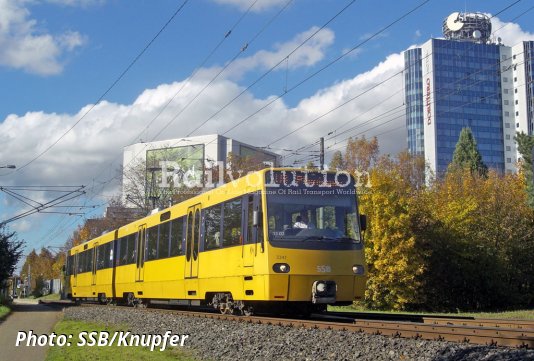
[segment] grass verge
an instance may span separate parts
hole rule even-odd
[[[513,319],[534,320],[534,310],[522,310],[498,312],[467,312],[447,313],[419,312],[382,311],[370,310],[361,307],[345,306],[338,307],[336,306],[329,306],[327,310],[334,312],[360,312],[379,313],[414,314],[434,315],[454,317],[466,317],[483,318],[506,319]]]
[[[77,346],[80,332],[84,331],[89,332],[97,332],[106,331],[111,333],[116,331],[127,330],[127,327],[118,327],[116,328],[93,323],[69,320],[62,320],[54,326],[54,331],[58,336],[59,334],[74,335],[70,340],[72,346],[58,346],[50,347],[47,356],[46,361],[74,360],[74,361],[83,360],[136,360],[165,361],[169,360],[190,361],[195,360],[192,356],[188,355],[187,351],[180,348],[167,348],[162,352],[157,348],[151,352],[150,348],[142,347],[116,346],[115,344],[111,346]],[[85,340],[90,341],[86,335]]]
[[[3,305],[0,305],[0,320],[1,320],[7,316],[11,311],[12,310],[8,307]]]

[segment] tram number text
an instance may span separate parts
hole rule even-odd
[[[330,273],[331,271],[331,266],[329,265],[317,265],[316,269],[318,273]]]

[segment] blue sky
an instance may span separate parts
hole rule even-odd
[[[289,0],[189,0],[180,12],[125,75],[104,98],[65,138],[39,159],[16,173],[0,168],[0,185],[42,184],[91,185],[113,177],[120,166],[122,148],[140,139],[151,140],[168,121],[173,122],[157,140],[183,137],[250,84],[350,2],[345,0],[294,0],[275,18]],[[169,19],[184,1],[64,0],[0,0],[0,164],[24,165],[49,146],[81,117],[119,76]],[[431,0],[418,10],[291,92],[227,135],[255,145],[265,145],[392,75],[402,67],[401,51],[441,35],[442,20],[454,11],[475,11],[494,14],[514,4],[493,19],[494,30],[504,26],[498,34],[508,46],[534,37],[534,10],[518,16],[533,6],[531,1],[478,0],[444,1]],[[193,135],[224,132],[288,88],[293,86],[424,1],[377,1],[357,0],[285,62]],[[358,114],[379,115],[402,104],[401,81],[395,80],[272,146],[294,149],[312,142]],[[77,224],[68,217],[37,215],[10,224],[27,242],[28,248],[63,244]],[[403,118],[348,134],[378,136],[382,152],[396,152],[406,146]],[[230,67],[181,114],[180,110],[253,38],[255,39]],[[118,182],[109,182],[102,192],[90,194],[89,204],[103,204],[118,191]],[[21,211],[21,205],[0,194],[0,221]],[[184,83],[230,29],[242,17],[241,21],[195,77]],[[326,144],[332,150],[345,139],[339,137]],[[85,217],[102,215],[104,208],[92,209]],[[147,131],[142,129],[155,119]],[[167,108],[162,106],[173,99]]]

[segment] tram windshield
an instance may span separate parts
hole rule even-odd
[[[359,229],[358,216],[355,193],[355,189],[352,182],[347,182],[341,186],[334,184],[326,185],[297,183],[278,184],[267,188],[267,216],[269,239],[272,245],[278,247],[316,249],[356,249],[361,247],[361,235]]]

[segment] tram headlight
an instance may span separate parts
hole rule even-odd
[[[327,287],[325,283],[321,282],[318,282],[316,285],[316,290],[318,293],[322,293],[326,291]]]
[[[290,267],[288,264],[284,263],[277,263],[273,265],[273,268],[274,272],[279,273],[287,273],[290,271]]]
[[[361,265],[353,265],[352,270],[355,275],[363,275],[364,273],[364,267]]]

